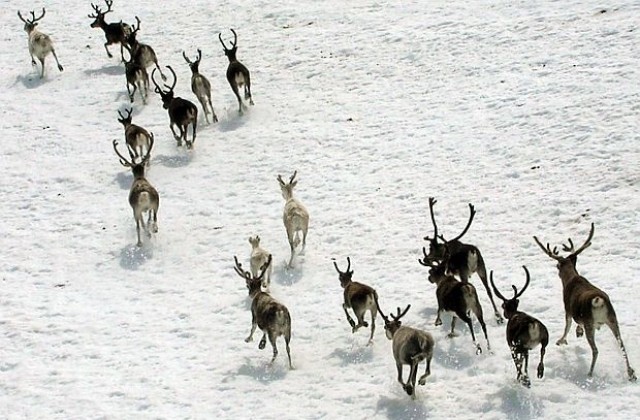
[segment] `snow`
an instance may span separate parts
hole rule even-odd
[[[174,2],[116,1],[106,21],[143,22],[138,39],[153,46],[162,66],[171,65],[178,75],[176,94],[197,103],[182,52],[204,51],[200,71],[211,81],[214,108],[221,122],[207,126],[200,106],[198,137],[192,152],[175,146],[159,96],[151,91],[148,105],[134,102],[133,122],[154,132],[156,140],[147,177],[160,193],[159,232],[139,249],[127,196],[133,176],[119,164],[111,143],[124,137],[116,112],[129,106],[118,46],[110,46],[114,59],[106,57],[103,32],[89,27],[90,2],[50,0],[39,29],[53,37],[63,73],[48,56],[43,81],[31,66],[23,25],[15,13],[41,7],[31,2],[16,0],[0,16],[6,30],[0,47],[3,150],[0,213],[0,285],[0,417],[5,418],[427,418],[636,418],[640,395],[639,387],[628,382],[620,349],[606,327],[596,333],[599,355],[593,379],[586,378],[592,352],[571,330],[566,347],[554,345],[564,329],[561,284],[553,261],[540,251],[531,236],[553,244],[586,239],[591,221],[596,225],[593,245],[579,256],[578,271],[611,296],[632,366],[640,370],[640,324],[634,311],[640,291],[640,248],[638,146],[639,61],[637,19],[640,5],[632,0],[610,3],[591,0],[458,2],[330,0],[320,2],[241,0]],[[532,388],[519,386],[502,327],[496,323],[478,276],[472,278],[481,298],[493,351],[475,355],[469,332],[459,322],[457,338],[448,339],[449,315],[435,328],[436,288],[427,281],[427,270],[416,262],[431,230],[427,199],[434,195],[441,234],[452,238],[465,226],[470,201],[478,212],[465,240],[478,246],[501,289],[524,284],[523,263],[533,276],[520,308],[544,322],[551,333],[544,379],[534,378],[540,351],[531,353]],[[437,342],[430,376],[413,402],[397,384],[395,364],[379,318],[373,346],[366,346],[369,329],[352,334],[342,309],[342,291],[331,259],[343,265],[349,255],[356,280],[376,288],[385,312],[411,304],[404,324],[430,332]],[[249,268],[249,237],[257,233],[275,258],[271,294],[290,309],[293,328],[291,347],[294,370],[288,370],[282,338],[278,358],[270,368],[271,351],[243,341],[250,331],[250,303],[243,280],[233,271],[234,254]],[[282,220],[283,201],[275,176],[289,177],[297,169],[299,182],[294,194],[311,213],[307,250],[287,271],[289,249]],[[242,117],[225,78],[227,62],[216,34],[231,40],[230,27],[238,32],[238,57],[251,71],[254,106]]]

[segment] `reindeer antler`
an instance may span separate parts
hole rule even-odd
[[[230,28],[230,31],[233,33],[234,37],[234,41],[232,43],[232,47],[236,47],[237,41],[237,35],[234,29]]]
[[[348,266],[345,272],[340,271],[336,262],[335,261],[333,262],[334,266],[339,274],[346,274],[350,272],[350,267],[351,263],[350,261],[350,257],[347,257]]]
[[[435,219],[433,207],[437,202],[437,200],[433,197],[429,197],[429,207],[431,220],[434,228],[433,241],[434,239],[435,241],[438,236],[438,232],[437,225]],[[427,236],[426,235],[423,239],[425,240],[432,241],[432,239]]]
[[[238,260],[236,256],[234,256],[234,260],[235,264],[234,269],[239,276],[245,278],[245,280],[249,281],[253,280],[250,272],[243,270],[242,265]]]
[[[591,225],[591,229],[589,235],[587,239],[584,243],[578,250],[574,250],[574,245],[571,239],[569,237],[568,240],[569,246],[567,246],[563,244],[563,250],[566,252],[570,252],[572,257],[573,256],[577,256],[579,254],[591,245],[591,240],[593,237],[595,229],[595,225],[593,222]]]
[[[456,241],[462,238],[466,233],[470,227],[476,213],[474,206],[470,203],[468,204],[470,211],[470,216],[467,224],[462,233],[453,239],[452,239],[448,242],[451,242]]]
[[[129,161],[118,151],[117,147],[118,143],[114,138],[113,143],[113,147],[116,153],[120,159],[120,162],[123,166],[128,167],[132,167],[133,165],[133,163]]]
[[[44,17],[46,12],[44,6],[42,9],[42,14],[37,18],[35,17],[35,13],[34,11],[30,11],[31,17],[30,19],[25,19],[21,14],[19,10],[17,13],[19,17],[24,23],[29,24],[33,24],[39,21]]]
[[[390,316],[395,320],[393,321],[398,321],[407,313],[411,306],[410,303],[401,313],[401,311],[400,307],[397,307],[397,315],[390,314]]]

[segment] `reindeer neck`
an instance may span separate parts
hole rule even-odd
[[[559,268],[559,275],[564,287],[570,282],[577,277],[580,277],[580,275],[572,264],[565,264]]]

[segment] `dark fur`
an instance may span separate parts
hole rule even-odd
[[[364,319],[366,312],[370,310],[371,318],[371,331],[368,345],[372,343],[375,330],[375,323],[377,312],[375,302],[378,298],[377,293],[372,287],[364,284],[352,281],[353,271],[350,270],[350,258],[347,256],[348,266],[345,272],[340,271],[335,261],[334,266],[339,274],[339,279],[340,283],[343,288],[343,308],[347,319],[352,329],[353,334],[361,327],[368,327],[368,323]],[[359,324],[355,324],[348,311],[349,307],[353,310]]]
[[[117,22],[107,23],[104,18],[106,14],[112,11],[111,8],[113,1],[105,0],[108,9],[103,13],[98,6],[91,4],[96,14],[87,16],[90,18],[96,19],[91,23],[90,27],[95,28],[101,28],[104,32],[106,40],[104,46],[109,58],[113,57],[108,48],[108,45],[116,44],[127,45],[126,37],[131,33],[131,27],[121,21]],[[124,60],[121,49],[122,60]]]
[[[232,48],[228,49],[222,40],[221,34],[219,34],[219,39],[224,49],[225,54],[229,60],[229,64],[226,73],[226,77],[239,103],[239,113],[242,114],[244,105],[239,92],[240,87],[236,81],[237,75],[241,75],[244,79],[244,97],[249,100],[250,105],[255,105],[252,99],[250,73],[248,69],[240,62],[236,59],[237,47],[236,45],[237,41],[237,35],[233,29],[230,30],[234,35],[234,40],[231,44]]]

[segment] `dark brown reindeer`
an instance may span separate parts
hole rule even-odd
[[[585,334],[592,351],[592,359],[588,375],[592,377],[598,353],[595,341],[595,330],[605,324],[610,328],[620,347],[626,364],[627,372],[630,381],[636,381],[636,376],[629,363],[628,356],[622,340],[615,311],[608,295],[579,274],[576,269],[577,257],[580,253],[590,246],[594,234],[595,226],[592,222],[590,234],[584,244],[575,250],[572,240],[568,238],[568,245],[563,245],[563,251],[571,253],[565,257],[560,256],[556,246],[552,250],[547,242],[546,249],[536,236],[532,237],[547,256],[557,261],[556,267],[563,286],[563,297],[565,312],[565,327],[563,335],[556,343],[558,345],[567,344],[566,338],[571,327],[572,319],[577,323],[576,336],[580,337]]]
[[[169,90],[164,91],[155,80],[154,76],[156,69],[153,70],[151,79],[155,86],[155,92],[160,94],[163,104],[163,108],[167,110],[170,118],[170,127],[178,146],[181,146],[183,139],[188,149],[191,149],[196,140],[197,120],[198,111],[197,106],[190,101],[179,97],[175,97],[173,89],[175,88],[177,81],[176,75],[171,66],[166,66],[173,75],[173,84],[170,86],[164,83],[164,87]],[[188,125],[192,124],[192,138],[190,142],[187,138]],[[177,126],[179,130],[179,135],[176,134],[174,126]]]
[[[223,41],[221,33],[219,33],[219,39],[224,49],[225,54],[229,61],[229,63],[226,74],[227,79],[239,103],[239,113],[243,114],[243,108],[246,108],[241,98],[239,90],[244,87],[244,98],[249,100],[250,105],[254,105],[251,93],[250,71],[240,62],[236,59],[237,47],[237,33],[232,29],[230,29],[234,36],[234,40],[231,44],[231,48],[228,48]]]
[[[136,223],[137,235],[137,246],[142,246],[140,231],[142,227],[151,238],[151,232],[155,233],[158,231],[157,222],[157,214],[159,206],[159,195],[157,191],[149,182],[145,177],[145,167],[154,143],[153,133],[150,133],[150,143],[149,148],[140,162],[136,163],[133,160],[129,161],[117,150],[118,141],[114,139],[113,146],[115,151],[119,158],[122,165],[131,168],[134,178],[130,189],[129,198],[129,202],[132,208]],[[149,212],[146,226],[143,217],[145,212]]]
[[[40,78],[44,78],[45,64],[45,57],[50,53],[53,55],[56,61],[59,71],[63,71],[63,67],[59,63],[51,38],[37,29],[38,22],[45,17],[45,8],[43,7],[41,15],[36,18],[34,11],[30,11],[31,17],[30,19],[24,19],[19,10],[17,13],[19,17],[24,23],[24,29],[28,36],[28,45],[33,67],[37,65],[34,56],[37,57],[41,64],[41,71]]]
[[[288,309],[282,304],[278,302],[266,292],[262,291],[262,279],[272,261],[271,255],[266,263],[262,268],[259,276],[255,277],[249,272],[244,270],[234,255],[235,266],[234,269],[238,275],[246,280],[246,285],[250,296],[252,300],[251,310],[252,316],[252,325],[250,334],[245,340],[247,343],[253,340],[253,335],[257,326],[263,333],[258,348],[265,349],[267,336],[273,348],[273,356],[269,364],[272,365],[278,354],[276,341],[279,336],[283,336],[285,341],[290,370],[293,368],[291,360],[290,350],[291,328],[291,318]]]
[[[470,316],[471,312],[475,315],[482,328],[487,344],[487,349],[490,350],[490,345],[487,334],[486,325],[483,318],[483,313],[475,287],[471,283],[460,281],[453,276],[446,273],[448,255],[448,251],[445,249],[444,261],[440,262],[433,260],[429,260],[424,247],[423,252],[425,256],[423,260],[418,260],[420,264],[430,267],[429,274],[429,281],[437,285],[436,293],[438,305],[437,316],[435,323],[436,327],[442,324],[441,316],[442,312],[452,312],[451,331],[448,335],[449,338],[456,337],[454,332],[457,318],[459,318],[468,325],[476,350],[476,354],[482,354],[482,349],[480,345],[476,340],[472,320]]]
[[[131,160],[134,163],[136,158],[141,161],[151,148],[151,134],[145,129],[132,123],[132,108],[124,110],[127,114],[125,117],[119,110],[118,113],[119,116],[118,121],[123,125],[125,133],[125,139]],[[149,159],[147,158],[146,162],[148,165]]]
[[[537,319],[523,312],[518,310],[519,298],[528,287],[530,280],[530,275],[526,266],[522,266],[526,274],[526,280],[524,286],[519,292],[514,284],[512,287],[515,295],[509,299],[503,296],[495,285],[493,278],[493,271],[490,272],[490,282],[496,296],[503,301],[502,307],[504,312],[504,317],[508,319],[506,330],[506,337],[517,372],[517,380],[525,386],[530,388],[531,382],[528,375],[528,367],[529,351],[541,344],[540,361],[537,368],[537,377],[542,378],[544,374],[544,357],[549,340],[549,336],[548,331],[544,324]]]
[[[133,59],[133,56],[129,47],[125,47],[130,54],[130,58],[128,61],[123,58],[125,65],[126,84],[130,102],[133,103],[136,90],[138,90],[144,104],[148,103],[147,102],[149,86],[149,77],[146,68],[137,61]]]
[[[122,49],[128,43],[132,60],[146,69],[153,64],[159,72],[163,80],[166,80],[166,76],[163,74],[158,62],[156,54],[152,47],[137,40],[137,35],[140,28],[140,20],[137,15],[135,18],[138,26],[132,25],[130,33],[126,37],[126,44],[121,44],[121,54],[123,54]]]
[[[107,6],[107,10],[103,12],[99,6],[91,4],[96,14],[89,14],[88,17],[94,19],[90,26],[93,28],[100,28],[104,31],[106,40],[104,46],[109,58],[113,57],[108,48],[108,45],[120,43],[122,45],[127,44],[126,38],[131,32],[131,27],[127,24],[122,22],[122,20],[118,22],[106,23],[104,18],[106,14],[112,11],[111,8],[114,0],[104,0]],[[124,61],[123,56],[122,59]]]
[[[368,345],[372,344],[375,330],[375,323],[377,311],[376,307],[377,293],[372,287],[361,283],[352,281],[353,272],[350,268],[351,264],[349,256],[347,259],[348,265],[346,271],[342,272],[334,260],[334,266],[339,275],[339,280],[342,287],[344,289],[343,294],[344,299],[343,308],[348,321],[354,334],[360,327],[368,328],[368,323],[363,319],[368,310],[371,315],[371,331]],[[348,311],[349,307],[353,310],[359,324],[355,324]]]
[[[425,260],[432,261],[443,261],[443,257],[445,252],[445,242],[449,251],[450,257],[446,267],[448,273],[458,276],[463,282],[467,282],[473,273],[477,273],[481,280],[488,295],[493,308],[496,320],[498,324],[502,324],[504,320],[499,312],[490,289],[485,264],[479,249],[473,245],[462,243],[460,240],[466,233],[470,227],[476,213],[474,206],[469,203],[470,215],[467,225],[458,236],[450,240],[446,240],[443,235],[438,235],[438,228],[435,219],[433,207],[437,202],[434,197],[430,197],[429,202],[430,214],[434,229],[433,237],[425,236],[423,239],[429,241],[429,253]]]
[[[426,378],[431,374],[430,367],[435,343],[432,335],[427,332],[407,326],[403,326],[400,320],[407,312],[412,305],[408,305],[403,312],[398,306],[396,315],[390,314],[392,321],[387,318],[381,309],[377,300],[375,302],[378,310],[385,323],[385,333],[388,339],[392,341],[392,349],[398,374],[397,379],[402,386],[406,393],[415,399],[415,391],[418,366],[424,359],[426,363],[425,373],[420,378],[418,382],[421,386],[426,384]],[[406,383],[402,380],[403,365],[410,365],[410,370],[409,377]]]
[[[211,113],[214,122],[218,122],[218,119],[213,108],[211,101],[211,85],[207,78],[199,72],[199,65],[202,58],[202,53],[200,49],[197,49],[198,55],[196,61],[191,61],[183,50],[183,57],[188,64],[192,72],[191,83],[191,89],[198,99],[203,109],[207,123],[209,123],[208,113]]]

